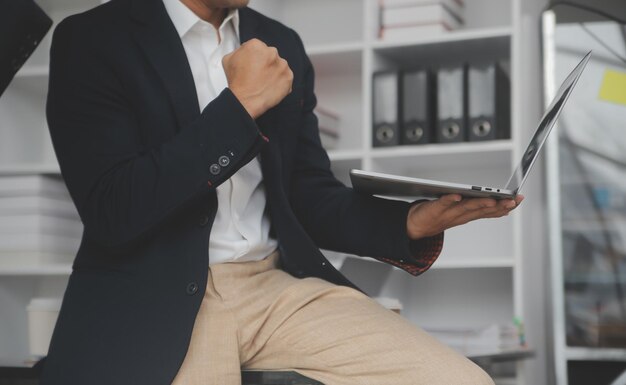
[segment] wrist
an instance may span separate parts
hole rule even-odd
[[[415,213],[418,209],[424,202],[423,201],[415,204],[411,205],[408,211],[407,218],[407,235],[411,240],[415,240],[424,237],[425,235],[421,228],[415,222],[413,218],[415,215]]]
[[[232,92],[246,110],[253,120],[255,120],[262,114],[263,110],[262,104],[259,101],[259,97],[250,96],[246,96],[242,95],[242,93],[235,89],[231,88]]]

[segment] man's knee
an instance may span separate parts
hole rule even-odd
[[[408,371],[412,372],[405,377],[412,378],[415,384],[442,385],[494,385],[492,378],[479,366],[464,357],[460,356],[452,359],[446,362],[431,362],[428,367],[415,365]]]

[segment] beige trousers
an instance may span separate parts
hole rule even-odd
[[[240,368],[275,370],[293,370],[328,385],[411,385],[415,384],[442,385],[492,385],[493,382],[485,372],[469,360],[442,344],[400,316],[386,309],[359,291],[315,278],[298,279],[277,268],[279,262],[278,251],[261,261],[216,264],[210,267],[206,291],[196,318],[188,351],[172,385],[240,385]]]

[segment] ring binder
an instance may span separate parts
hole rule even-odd
[[[468,71],[468,136],[467,141],[481,141],[510,138],[510,82],[499,63],[493,62],[485,64],[470,64]]]
[[[434,114],[433,109],[434,102],[433,97],[433,81],[432,74],[429,70],[423,69],[405,71],[401,73],[400,90],[401,97],[400,110],[400,143],[406,145],[430,143],[432,141],[433,117]]]
[[[397,71],[376,72],[373,77],[373,147],[394,146],[400,143],[398,132],[398,97],[399,75]]]
[[[453,67],[447,67],[439,68],[437,72],[437,118],[436,141],[439,143],[461,142],[465,140],[466,132],[465,114],[466,112],[466,86],[467,78],[466,74],[467,70],[465,64]]]

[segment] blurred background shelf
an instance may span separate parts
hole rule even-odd
[[[60,174],[60,169],[58,163],[28,163],[20,162],[22,163],[4,164],[0,164],[0,176],[9,175],[39,174]]]
[[[511,27],[495,27],[470,30],[459,29],[448,33],[435,36],[421,37],[417,36],[412,39],[408,39],[393,41],[374,41],[371,46],[376,52],[403,55],[409,52],[417,52],[428,53],[432,51],[438,52],[445,48],[454,51],[461,50],[460,54],[467,55],[469,51],[501,50],[510,46],[510,41],[513,31]]]
[[[42,264],[34,266],[21,265],[23,266],[15,265],[14,266],[8,265],[0,265],[0,277],[7,276],[65,276],[70,274],[72,270],[72,263],[67,263],[65,264]]]
[[[626,348],[601,348],[579,347],[567,347],[565,352],[567,359],[571,360],[588,361],[626,361]]]

